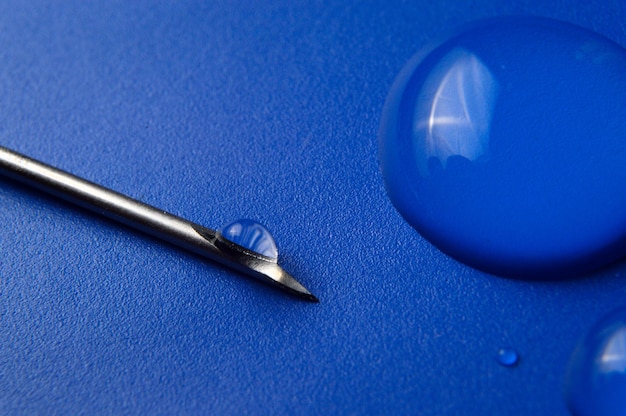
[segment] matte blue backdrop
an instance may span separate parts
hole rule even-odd
[[[503,2],[484,0],[461,5],[445,1],[322,4],[308,1],[261,2],[57,2],[19,1],[0,3],[0,144],[14,149],[212,228],[244,216],[264,222],[278,241],[282,264],[322,300],[320,304],[306,303],[162,243],[3,179],[0,185],[0,413],[13,414],[141,413],[145,414],[232,413],[271,414],[513,414],[566,415],[561,393],[565,366],[575,343],[599,316],[624,303],[626,262],[576,281],[545,283],[506,280],[475,271],[439,253],[400,217],[385,194],[377,156],[377,131],[384,100],[397,72],[424,44],[457,26],[482,17],[529,13],[577,23],[626,46],[624,1]],[[504,368],[494,360],[500,347],[513,347],[522,355],[518,367]]]

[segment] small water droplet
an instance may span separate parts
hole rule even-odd
[[[408,222],[433,244],[452,257],[476,268],[498,275],[534,279],[551,279],[583,274],[612,262],[626,254],[626,191],[626,153],[624,147],[626,108],[626,50],[619,45],[584,28],[548,19],[508,17],[484,21],[446,39],[430,50],[413,58],[399,75],[387,99],[379,133],[381,166],[390,199]]]
[[[519,357],[518,353],[514,350],[509,348],[503,348],[498,351],[497,358],[498,363],[504,366],[509,367],[515,366],[519,362]]]
[[[239,219],[219,229],[218,232],[224,239],[243,247],[251,251],[276,260],[278,256],[278,251],[274,240],[270,232],[261,224],[255,221],[248,219]]]
[[[566,377],[565,388],[565,397],[568,407],[572,413],[578,416],[592,416],[626,415],[626,308],[621,308],[612,312],[597,322],[578,345],[571,356]]]

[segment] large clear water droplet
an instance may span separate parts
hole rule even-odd
[[[218,230],[220,236],[231,242],[243,247],[248,250],[276,260],[278,256],[278,251],[274,240],[270,232],[264,226],[257,222],[249,219],[240,219],[225,226]]]
[[[380,130],[380,156],[386,187],[392,202],[410,224],[442,251],[467,264],[494,274],[525,278],[556,278],[585,273],[616,260],[626,253],[626,147],[626,51],[619,45],[586,29],[553,20],[534,18],[500,18],[482,22],[454,35],[413,59],[399,75],[386,102]]]
[[[593,416],[626,415],[626,308],[622,308],[611,313],[599,321],[579,344],[571,357],[566,378],[565,389],[565,398],[570,411],[577,416]]]

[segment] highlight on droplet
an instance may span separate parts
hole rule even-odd
[[[570,359],[566,375],[564,392],[567,405],[570,411],[577,416],[593,416],[626,415],[626,306],[610,313],[598,321],[578,344]]]

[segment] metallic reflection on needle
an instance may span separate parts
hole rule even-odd
[[[305,300],[318,302],[317,298],[276,263],[276,259],[258,254],[225,239],[217,232],[163,211],[123,195],[0,146],[0,173],[15,180],[51,194],[161,239],[274,285]]]

